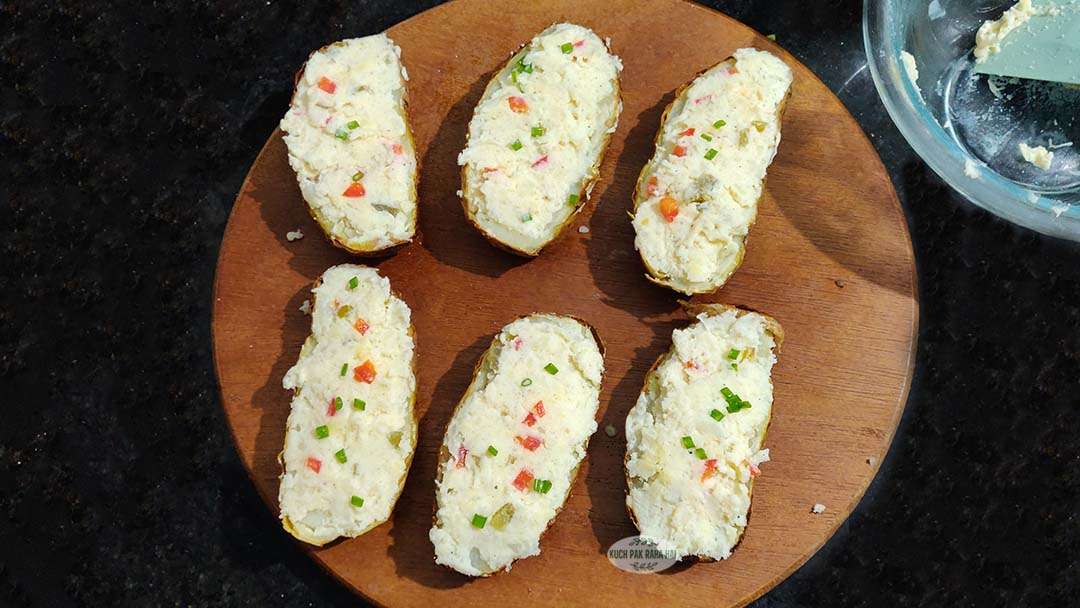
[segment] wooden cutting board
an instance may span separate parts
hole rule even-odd
[[[419,353],[419,442],[414,463],[392,520],[363,536],[317,549],[298,544],[343,583],[376,603],[393,606],[472,605],[741,605],[765,592],[797,568],[825,542],[860,500],[890,442],[904,406],[911,374],[917,323],[913,254],[904,218],[888,176],[869,142],[843,106],[812,73],[764,36],[719,13],[679,0],[651,2],[576,0],[536,3],[502,0],[457,0],[390,28],[410,75],[411,117],[422,168],[419,191],[421,239],[376,265],[413,309]],[[788,335],[774,372],[775,409],[766,445],[773,453],[755,487],[750,526],[731,560],[677,567],[661,574],[631,574],[613,567],[604,553],[613,542],[636,532],[624,509],[624,422],[653,360],[669,347],[671,330],[686,325],[676,294],[646,282],[627,215],[637,174],[649,157],[662,110],[680,84],[744,45],[768,49],[790,63],[796,77],[779,147],[743,266],[724,289],[707,299],[752,307],[777,317]],[[474,364],[499,328],[514,317],[536,311],[572,314],[592,322],[608,347],[599,428],[566,507],[542,541],[542,555],[518,562],[508,574],[474,581],[435,565],[429,536],[437,450],[449,416],[469,382]],[[623,62],[624,111],[602,166],[602,178],[585,210],[558,242],[533,261],[522,260],[490,247],[466,222],[456,192],[460,187],[456,156],[463,146],[467,123],[489,77],[520,44],[554,21],[575,21],[608,38]],[[357,260],[330,246],[310,219],[289,166],[280,132],[274,132],[257,159],[233,207],[219,257],[213,315],[214,350],[224,409],[243,463],[269,508],[277,513],[278,463],[290,398],[280,384],[309,331],[310,319],[299,311],[313,280],[330,265]],[[306,237],[289,243],[285,233],[300,228]],[[828,506],[823,514],[810,513],[815,502]],[[601,430],[609,424],[619,430],[613,438]]]

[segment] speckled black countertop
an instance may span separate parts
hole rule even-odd
[[[228,212],[245,173],[288,103],[294,73],[310,50],[342,37],[375,33],[430,6],[432,1],[179,2],[0,1],[0,408],[0,605],[358,605],[358,601],[296,548],[257,496],[238,460],[224,421],[212,366],[209,324],[213,271]],[[858,0],[788,3],[741,0],[709,3],[765,33],[777,32],[780,43],[817,73],[851,110],[878,148],[904,203],[918,261],[921,308],[920,344],[910,403],[882,470],[854,514],[816,557],[758,602],[758,606],[1066,606],[1080,599],[1080,247],[1006,224],[957,197],[915,156],[888,119],[864,67]]]

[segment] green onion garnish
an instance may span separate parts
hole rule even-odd
[[[347,457],[344,448],[338,451],[334,454],[335,458],[338,462],[343,464],[347,462]]]
[[[353,506],[358,507],[362,507],[364,503],[363,498],[356,496],[352,496],[350,501]]]
[[[340,139],[344,141],[348,139],[348,132],[343,129],[338,129],[335,133],[335,137]]]
[[[475,527],[481,529],[485,527],[488,518],[479,514],[474,514],[471,524]]]
[[[576,206],[580,200],[578,195],[576,194],[571,194],[570,196],[569,194],[567,201],[569,206]]]
[[[543,485],[543,480],[538,478],[534,480],[533,486],[533,490],[537,492],[539,492]]]
[[[720,128],[726,125],[726,121],[722,120],[718,120],[712,124],[716,128]]]
[[[327,425],[323,425],[315,428],[315,433],[316,437],[320,439],[324,439],[328,437],[330,433],[329,429]]]
[[[348,367],[348,363],[343,363],[341,368],[340,375],[342,378],[346,375]]]
[[[735,397],[734,393],[726,386],[721,389],[721,393],[729,403],[731,402],[733,397]]]
[[[545,129],[541,126],[535,126],[531,128],[531,137],[538,137],[544,135]]]
[[[359,182],[364,177],[364,173],[359,171],[357,173],[353,174],[352,179],[353,182]]]
[[[531,215],[532,214],[525,213],[527,214],[522,215],[521,221],[524,222],[528,222],[532,220],[533,219]]]
[[[718,409],[714,409],[710,412],[710,416],[715,420],[719,422],[724,418],[724,414]]]
[[[733,348],[728,351],[727,358],[731,360],[737,360],[739,356],[741,351]]]
[[[533,490],[539,493],[544,494],[548,493],[552,486],[552,482],[549,480],[535,479],[533,485]]]
[[[520,150],[523,146],[523,145],[520,140],[515,140],[509,147],[513,150],[515,151]]]
[[[354,120],[347,122],[346,127],[351,130],[355,129],[359,127],[359,125],[358,121]]]
[[[694,448],[694,443],[692,437],[688,436],[684,436],[681,440],[682,444],[686,449],[690,449]]]
[[[516,72],[521,73],[532,73],[533,69],[532,64],[528,64],[524,63],[524,57],[520,57],[518,63],[517,62]]]
[[[695,454],[699,459],[703,460],[707,459],[707,455],[705,450],[702,448],[698,448],[695,450]]]
[[[549,374],[553,375],[557,374],[559,370],[558,369],[554,364],[549,362],[544,368]]]
[[[359,282],[359,280],[357,276],[355,276],[350,279],[348,283],[348,287],[350,290],[354,289],[358,286]]]
[[[335,411],[340,410],[343,408],[343,401],[341,397],[335,397],[334,401],[334,405]]]
[[[707,160],[711,160],[713,159],[717,156],[718,152],[716,149],[709,148],[703,157]]]
[[[712,141],[712,136],[711,136],[706,133],[701,133],[701,138],[707,141]]]
[[[733,403],[728,405],[727,409],[728,413],[735,413],[744,409],[747,409],[751,407],[751,404],[747,401],[740,400],[736,403]]]
[[[734,371],[738,371],[738,363],[733,363],[735,362],[731,363],[731,367]]]
[[[533,382],[531,378],[526,378],[521,382],[520,386],[525,387],[530,386]]]
[[[569,42],[565,43],[560,46],[561,49],[564,54],[568,54],[572,53],[573,49],[573,44]]]
[[[493,446],[488,445],[487,452],[493,457],[498,455],[498,450]]]
[[[354,398],[352,403],[352,407],[357,410],[364,411],[366,408],[366,402],[358,398]]]
[[[552,482],[549,480],[544,480],[540,493],[545,494],[549,492],[552,487]]]
[[[776,34],[770,34],[765,37],[768,39],[775,42],[776,40]]]

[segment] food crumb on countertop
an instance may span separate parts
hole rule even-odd
[[[311,303],[309,299],[305,299],[299,308],[299,309],[303,314],[307,315],[311,313]]]
[[[812,508],[812,513],[817,514],[823,513],[826,509],[825,505],[821,503],[815,503]]]
[[[873,465],[877,462],[877,458],[875,457],[868,457],[866,460],[867,464],[872,465]]]
[[[590,229],[586,226],[581,226],[577,229],[579,233],[584,234],[589,233]]]
[[[293,231],[287,232],[286,239],[290,242],[295,241],[300,239],[304,236],[301,230],[299,229]]]
[[[611,424],[607,424],[604,429],[605,433],[610,437],[614,437],[617,433],[617,430],[615,426]]]

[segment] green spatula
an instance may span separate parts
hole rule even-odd
[[[983,62],[976,64],[975,71],[979,73],[1080,85],[1080,2],[1073,0],[1050,2],[1046,0],[1038,0],[1032,3],[1038,8],[1053,7],[1056,14],[1039,14],[1032,17],[1005,37],[998,52],[991,55]]]

